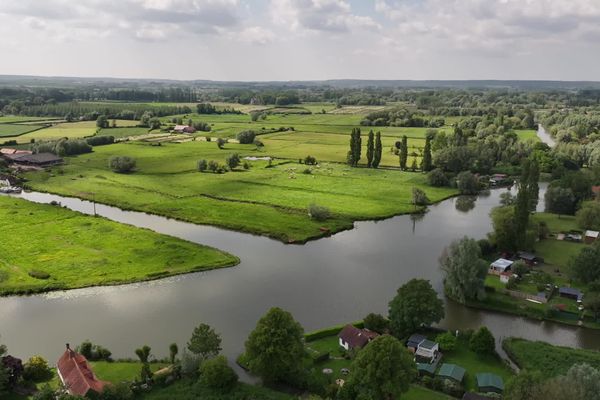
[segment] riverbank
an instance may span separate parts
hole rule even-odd
[[[233,266],[239,263],[239,258],[213,248],[196,244],[143,229],[111,221],[102,217],[92,217],[57,206],[38,204],[12,197],[0,196],[0,218],[3,222],[0,244],[0,295],[29,294],[94,286],[105,286],[152,280],[182,274]]]

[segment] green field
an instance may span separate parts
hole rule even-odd
[[[545,342],[533,341],[517,338],[508,338],[503,341],[503,346],[511,358],[520,368],[532,371],[536,370],[541,372],[545,377],[552,377],[566,373],[571,366],[580,363],[586,363],[596,368],[600,368],[600,352],[587,349],[585,350],[559,346],[554,346]]]
[[[453,189],[428,187],[425,174],[361,168],[350,168],[342,164],[323,162],[319,167],[309,167],[291,162],[275,162],[271,169],[265,161],[250,162],[251,169],[218,174],[196,172],[198,159],[216,160],[223,163],[229,154],[237,152],[243,155],[256,156],[277,153],[277,148],[267,145],[260,153],[253,145],[228,144],[220,151],[215,143],[196,141],[182,144],[164,144],[160,147],[136,142],[123,143],[95,148],[93,153],[67,159],[67,165],[57,168],[53,173],[43,172],[26,174],[32,189],[85,198],[90,198],[94,192],[97,201],[123,208],[150,212],[196,223],[216,225],[236,230],[266,235],[285,241],[301,241],[325,235],[325,229],[332,232],[350,228],[354,220],[382,218],[415,210],[411,203],[413,186],[422,188],[434,202],[456,194]],[[115,174],[108,169],[108,159],[115,155],[127,155],[137,159],[137,172],[130,174]],[[330,208],[333,217],[323,222],[312,220],[307,214],[307,208],[312,202]],[[302,173],[306,169],[312,170],[311,174]]]
[[[85,215],[52,205],[43,205],[0,195],[0,218],[3,227],[0,236],[0,295],[37,292],[102,285],[109,285],[153,279],[172,275],[236,265],[238,258],[214,249],[104,219]],[[42,277],[40,273],[50,275]]]
[[[2,125],[0,125],[0,136],[6,136],[2,139],[9,140],[15,140],[19,143],[29,143],[33,138],[35,141],[46,140],[55,140],[63,138],[70,138],[74,139],[92,136],[97,132],[96,121],[83,121],[81,122],[62,122],[46,128],[40,129],[36,126],[32,125],[17,125],[13,124],[8,126],[17,127],[24,132],[31,132],[29,133],[13,133],[9,135],[2,135]],[[117,128],[108,128],[108,132],[112,129],[116,131],[122,128],[135,126],[139,123],[138,121],[124,120],[117,120]],[[127,128],[130,129],[138,129],[136,128]],[[113,123],[112,120],[108,122]]]
[[[13,139],[9,137],[19,136],[29,132],[44,128],[42,125],[24,125],[14,124],[0,123],[0,138],[5,139]]]
[[[142,364],[139,362],[122,362],[116,361],[112,362],[100,361],[90,362],[92,369],[97,377],[101,380],[107,381],[116,384],[123,382],[132,382],[140,379],[140,373]],[[168,364],[160,363],[151,363],[150,366],[152,373],[164,367],[168,366]]]
[[[148,133],[149,128],[143,127],[137,127],[125,127],[107,128],[101,129],[98,133],[98,135],[112,136],[116,138],[124,138],[134,136],[138,136],[143,135]]]
[[[0,116],[0,123],[19,123],[45,121],[57,119],[55,118],[42,117],[22,116],[14,116],[10,115],[12,116]]]

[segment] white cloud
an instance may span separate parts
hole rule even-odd
[[[271,30],[258,26],[253,26],[245,28],[240,32],[235,34],[236,38],[241,41],[247,43],[253,44],[264,45],[271,43],[275,40],[276,36]]]

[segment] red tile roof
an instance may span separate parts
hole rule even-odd
[[[375,338],[380,335],[376,333],[367,329],[361,329],[349,324],[344,327],[338,336],[352,348],[361,348],[365,346],[369,341]]]
[[[600,186],[592,186],[592,192],[597,195],[600,195]]]
[[[90,367],[86,358],[82,355],[70,349],[67,344],[67,349],[58,361],[57,366],[58,372],[61,380],[71,395],[85,396],[91,390],[98,393],[102,392],[104,388],[108,383],[97,379]]]

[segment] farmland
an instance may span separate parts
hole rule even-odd
[[[4,140],[15,140],[19,143],[28,143],[32,140],[38,141],[43,140],[56,140],[62,138],[69,138],[73,139],[82,138],[95,135],[97,130],[96,121],[84,121],[80,122],[61,122],[48,127],[23,123],[19,124],[0,124],[0,137]],[[139,121],[121,120],[116,120],[117,128],[108,128],[111,129],[125,129],[137,125]],[[45,122],[53,122],[51,121],[42,121]]]
[[[0,123],[0,138],[5,139],[3,138],[8,138],[18,136],[37,130],[44,128],[44,126],[38,125],[26,125],[14,124]]]
[[[3,222],[3,230],[12,233],[4,236],[0,244],[0,294],[25,293],[103,285],[110,285],[151,279],[178,274],[235,265],[238,261],[236,257],[208,247],[200,246],[181,240],[99,218],[87,216],[52,205],[41,205],[18,199],[0,196],[0,218]]]

